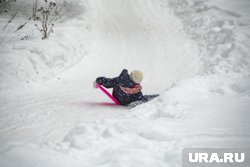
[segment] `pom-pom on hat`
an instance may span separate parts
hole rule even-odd
[[[133,82],[137,84],[140,84],[143,79],[143,73],[142,72],[138,70],[135,70],[130,73],[130,77]]]

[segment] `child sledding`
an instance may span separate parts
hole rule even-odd
[[[128,74],[128,70],[124,69],[119,76],[114,78],[98,77],[94,83],[94,84],[96,88],[97,84],[104,86],[106,88],[113,88],[112,94],[114,99],[118,101],[120,105],[135,105],[139,104],[144,103],[160,95],[143,95],[141,91],[142,89],[141,82],[143,78],[143,75],[141,71],[135,70]]]

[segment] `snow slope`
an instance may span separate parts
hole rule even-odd
[[[35,36],[31,39],[23,42],[14,39],[6,46],[1,48],[1,70],[0,145],[0,166],[135,166],[181,166],[181,149],[189,147],[249,147],[249,110],[250,106],[249,49],[249,18],[247,13],[250,3],[243,0],[238,1],[236,6],[234,1],[200,1],[178,0],[165,1],[151,0],[94,0],[88,1],[63,1],[71,10],[60,22],[50,40],[44,42],[39,40],[39,36]],[[92,89],[92,82],[97,76],[104,75],[110,78],[118,75],[123,68],[143,70],[145,75],[143,83],[143,94],[161,93],[160,97],[146,104],[141,105],[131,110],[120,106],[114,106],[100,91]],[[24,16],[19,16],[17,21],[22,21]],[[62,61],[57,60],[57,55],[61,55]],[[57,69],[57,62],[62,65]],[[22,60],[18,57],[23,54]],[[27,14],[25,9],[22,14]],[[33,63],[34,68],[29,67]]]
[[[0,26],[1,28],[0,41],[1,51],[0,49],[1,69],[0,75],[1,79],[0,86],[1,89],[22,89],[26,88],[30,89],[34,83],[37,83],[48,80],[54,77],[59,73],[78,63],[87,53],[85,48],[89,42],[84,36],[77,35],[88,31],[85,24],[83,23],[79,25],[79,19],[81,22],[84,18],[84,2],[78,1],[74,1],[74,3],[65,0],[58,4],[65,7],[62,12],[69,11],[64,16],[60,17],[54,29],[58,34],[52,34],[50,40],[41,40],[42,36],[35,25],[36,24],[41,28],[41,22],[29,21],[24,28],[16,32],[17,28],[21,25],[25,23],[32,14],[32,5],[34,4],[29,1],[24,1],[10,2],[11,6],[9,8],[9,13],[5,13],[1,14],[1,21]],[[17,14],[16,18],[9,24],[7,28],[3,29],[6,24],[12,16],[21,6],[21,10]],[[67,21],[67,25],[63,23]],[[43,0],[39,2],[42,4]]]

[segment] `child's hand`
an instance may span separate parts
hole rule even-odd
[[[94,81],[93,84],[93,88],[98,88],[97,85],[96,81]]]

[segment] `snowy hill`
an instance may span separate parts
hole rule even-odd
[[[70,1],[66,0],[56,2],[68,10],[55,24],[54,32],[47,40],[41,40],[41,36],[34,25],[34,21],[30,21],[22,30],[15,32],[16,28],[26,21],[32,11],[32,5],[29,1],[21,2],[11,2],[8,13],[0,14],[0,28],[4,27],[15,11],[23,2],[23,7],[6,29],[0,31],[0,57],[1,61],[0,84],[0,166],[8,167],[47,166],[149,166],[181,166],[181,152],[183,148],[249,147],[250,135],[249,131],[250,85],[250,19],[249,15],[250,2],[243,0],[236,1],[216,0],[161,0],[80,0]],[[144,72],[145,78],[142,83],[144,94],[160,93],[160,97],[131,109],[115,105],[98,90],[92,88],[92,84],[97,76],[116,77],[125,67],[129,70],[139,69]],[[19,40],[28,35],[28,40]]]

